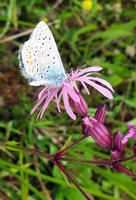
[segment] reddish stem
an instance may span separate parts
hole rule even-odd
[[[57,159],[61,160],[73,162],[76,162],[90,164],[94,164],[102,166],[111,166],[112,165],[112,161],[111,160],[101,159],[96,159],[90,160],[80,159],[69,157],[61,157],[63,158],[58,159],[60,158]]]
[[[117,164],[123,162],[129,161],[135,159],[136,159],[136,156],[134,155],[129,157],[121,159],[120,159],[116,161],[113,161],[112,164]]]
[[[70,174],[68,170],[64,168],[64,166],[58,161],[56,160],[54,161],[56,165],[60,170],[61,171],[68,177],[66,178],[70,178],[69,179],[78,189],[86,199],[87,200],[92,200],[82,189]]]
[[[66,152],[66,151],[76,145],[87,137],[88,136],[83,135],[82,137],[76,140],[70,145],[63,149],[57,152],[54,156],[57,157],[62,157]]]

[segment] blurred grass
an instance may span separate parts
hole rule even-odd
[[[110,101],[104,98],[95,91],[91,89],[91,96],[85,95],[90,107],[88,113],[93,115],[97,106],[103,103],[107,103],[108,110],[106,122],[108,127],[112,134],[118,129],[126,131],[125,123],[130,122],[136,123],[136,64],[136,40],[135,36],[136,30],[136,12],[135,14],[136,1],[119,0],[113,1],[98,1],[94,0],[90,10],[84,10],[82,7],[82,1],[76,0],[69,1],[63,0],[62,1],[22,0],[18,1],[14,0],[4,0],[0,2],[0,41],[6,38],[31,29],[42,19],[47,20],[51,23],[50,27],[56,39],[59,50],[65,67],[68,72],[87,63],[89,65],[100,65],[104,68],[103,73],[103,77],[113,85],[115,90],[114,100]],[[74,139],[78,138],[81,134],[80,118],[73,122],[65,112],[59,115],[53,102],[46,112],[43,119],[35,122],[35,114],[32,116],[28,115],[33,105],[31,104],[36,98],[39,88],[33,88],[27,85],[20,74],[18,67],[17,55],[19,46],[30,37],[25,35],[23,37],[17,38],[6,43],[1,43],[0,48],[1,57],[0,59],[0,142],[15,141],[24,146],[29,147],[38,148],[46,152],[54,153],[63,146],[69,135]],[[84,199],[77,189],[71,183],[69,189],[63,177],[55,166],[43,158],[39,157],[37,163],[32,155],[21,152],[12,151],[1,146],[0,149],[0,198],[2,198],[1,194],[3,194],[5,199],[22,200],[32,200],[45,199],[66,200]],[[112,200],[127,200],[136,199],[136,193],[135,189],[136,185],[135,181],[125,175],[119,174],[107,168],[102,168],[91,165],[77,165],[65,162],[66,167],[70,168],[80,184],[86,191],[97,199]],[[91,158],[108,158],[108,151],[102,149],[96,145],[92,139],[87,139],[76,147],[69,151],[69,155],[78,157]],[[126,165],[134,171],[136,171],[135,163],[129,162]],[[132,140],[125,156],[132,154],[129,150],[133,144]],[[40,178],[44,186],[44,191],[41,185]],[[44,192],[45,190],[47,194],[45,198]],[[37,172],[36,163],[39,167]]]

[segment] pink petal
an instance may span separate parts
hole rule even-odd
[[[94,67],[89,67],[85,69],[80,69],[78,73],[77,74],[78,77],[85,73],[89,72],[93,72],[102,70],[102,67],[98,66],[92,66]]]
[[[36,122],[40,116],[41,113],[41,109],[36,118]]]
[[[39,99],[37,103],[31,111],[30,115],[31,114],[32,114],[36,111],[34,110],[38,110],[37,109],[41,104],[47,97],[48,95],[48,91],[43,95],[45,96],[43,96]]]
[[[90,93],[86,85],[82,80],[81,83],[83,86],[88,95],[90,95]]]
[[[90,73],[92,72],[88,73],[87,73],[83,76],[87,76],[87,77],[93,74],[94,75],[99,75],[100,76],[102,74],[95,72]]]
[[[62,91],[61,91],[58,98],[58,102],[60,103],[60,100],[62,95]]]
[[[59,104],[59,99],[57,95],[57,93],[55,97],[56,99],[56,104],[59,112],[61,113],[60,107]]]
[[[129,138],[132,138],[136,140],[136,132],[135,128],[131,128],[128,132],[126,136],[124,136],[124,138],[122,140],[122,144],[126,144],[127,143]]]
[[[105,80],[101,78],[93,77],[89,77],[90,80],[94,80],[99,82],[103,84],[107,87],[112,91],[114,92],[114,91],[110,83]]]
[[[76,84],[76,81],[73,81],[73,86],[78,92],[79,90]]]
[[[58,88],[57,90],[55,89],[56,90],[52,89],[50,92],[50,94],[46,100],[46,101],[41,110],[40,117],[41,119],[45,111],[49,104],[55,96],[58,91]]]
[[[69,104],[67,91],[65,85],[62,90],[63,98],[64,105],[67,112],[70,117],[74,120],[76,120],[76,117],[71,108]]]
[[[42,89],[38,95],[38,99],[40,99],[43,95],[43,93],[49,88],[46,87]]]
[[[72,99],[76,102],[78,102],[76,103],[80,102],[80,98],[79,97],[76,93],[73,88],[70,84],[64,85],[67,87],[65,87],[67,91],[67,92],[71,98]]]
[[[88,80],[87,78],[85,79],[81,77],[77,79],[80,81],[83,81],[90,85],[100,92],[101,93],[106,97],[110,99],[113,99],[113,97],[110,91],[107,89],[97,84],[92,81]]]

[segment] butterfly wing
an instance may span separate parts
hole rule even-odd
[[[54,38],[47,24],[42,21],[36,26],[36,27],[32,33],[29,40],[26,42],[20,47],[19,56],[19,61],[21,70],[24,76],[29,79],[29,84],[35,86],[42,85],[57,86],[61,84],[67,77],[65,73],[64,69]]]

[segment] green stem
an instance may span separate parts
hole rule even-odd
[[[63,149],[59,151],[54,155],[57,157],[62,157],[67,151],[68,150],[79,143],[84,140],[87,136],[83,135],[82,137],[76,140],[70,145]]]
[[[10,148],[14,150],[21,150],[28,153],[39,156],[44,157],[47,159],[52,160],[53,159],[52,155],[42,151],[38,150],[37,150],[30,148],[19,146],[12,145],[8,145],[4,143],[5,144],[1,144],[7,148]]]

